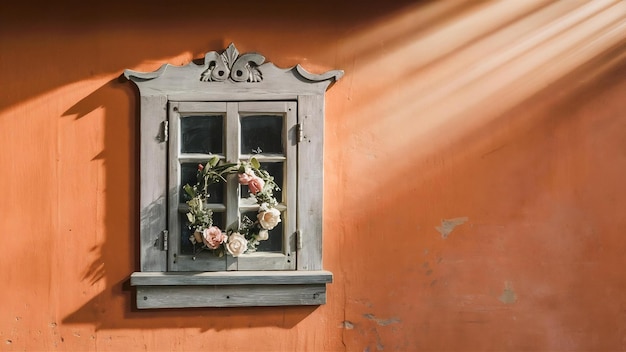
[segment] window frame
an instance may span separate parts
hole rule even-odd
[[[229,255],[219,258],[207,253],[196,260],[194,255],[182,255],[179,249],[181,238],[179,217],[186,212],[181,212],[181,204],[169,207],[168,230],[169,236],[168,271],[223,271],[246,270],[295,270],[296,258],[296,224],[297,144],[294,128],[297,124],[297,103],[290,101],[184,102],[170,101],[168,105],[169,136],[168,157],[169,166],[168,170],[169,204],[174,204],[180,197],[182,190],[179,166],[182,160],[189,160],[194,163],[204,163],[213,155],[196,153],[181,153],[179,122],[184,118],[193,116],[216,115],[223,115],[223,153],[219,155],[222,160],[229,163],[235,163],[242,160],[249,160],[253,153],[241,153],[241,117],[252,116],[256,113],[271,114],[277,116],[281,115],[283,152],[283,156],[267,156],[262,153],[255,156],[261,163],[281,160],[284,165],[283,199],[279,200],[278,208],[283,219],[283,245],[282,252],[261,252],[244,254],[236,258]],[[226,226],[238,220],[242,206],[239,194],[239,186],[235,175],[230,175],[225,185],[225,195],[224,204],[209,204],[210,208],[224,211]]]
[[[318,305],[326,303],[326,284],[332,282],[332,274],[322,268],[322,238],[324,94],[328,87],[343,75],[343,71],[335,70],[320,74],[311,74],[298,65],[289,69],[281,69],[270,63],[265,63],[262,55],[254,53],[240,55],[232,43],[223,53],[211,52],[207,53],[203,64],[190,63],[184,66],[164,65],[156,71],[147,73],[127,70],[123,74],[138,87],[140,98],[140,215],[139,244],[140,270],[132,274],[130,282],[137,290],[137,308],[219,307],[246,306]],[[297,143],[296,235],[292,241],[297,248],[295,270],[278,271],[274,270],[227,271],[208,272],[202,271],[168,271],[168,200],[171,190],[167,180],[168,160],[169,106],[174,102],[247,102],[251,103],[289,101],[295,102],[297,123],[294,137]]]

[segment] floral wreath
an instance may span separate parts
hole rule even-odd
[[[189,239],[194,246],[194,255],[203,250],[212,250],[214,255],[221,257],[227,252],[235,258],[244,253],[254,252],[261,241],[269,239],[269,230],[271,230],[281,222],[280,211],[275,207],[278,203],[272,192],[280,189],[270,174],[265,170],[261,169],[259,161],[253,157],[249,160],[234,164],[219,164],[219,157],[214,156],[204,165],[199,163],[197,174],[197,183],[191,187],[188,183],[182,187],[189,199],[186,203],[190,208],[186,215],[189,223],[188,228],[193,231]],[[253,220],[244,215],[240,222],[236,222],[224,231],[213,225],[212,210],[206,207],[209,186],[226,180],[225,176],[237,172],[239,184],[248,186],[250,197],[254,199],[259,206],[257,219]],[[200,248],[196,250],[198,243]]]

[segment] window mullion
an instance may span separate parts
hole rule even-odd
[[[239,147],[240,143],[238,103],[234,102],[229,102],[227,106],[225,134],[226,162],[231,163],[237,163],[239,160]],[[239,225],[239,197],[238,192],[239,190],[237,176],[236,174],[227,175],[226,194],[226,228],[234,224],[237,229]],[[227,270],[238,270],[238,259],[228,255],[227,254],[226,259]]]

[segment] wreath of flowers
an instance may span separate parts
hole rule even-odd
[[[271,230],[281,222],[280,212],[276,207],[278,203],[272,192],[280,189],[272,177],[266,170],[262,169],[258,160],[254,157],[249,160],[234,164],[219,164],[219,157],[215,156],[204,165],[199,163],[197,174],[197,183],[192,186],[186,184],[183,189],[189,199],[186,203],[190,210],[186,213],[189,229],[193,231],[189,239],[194,246],[194,255],[203,250],[211,250],[213,254],[220,257],[227,253],[234,257],[255,251],[260,242],[269,238],[269,230]],[[218,227],[213,225],[212,211],[206,205],[209,194],[208,190],[210,185],[226,181],[226,175],[237,173],[239,184],[247,186],[250,192],[250,197],[254,199],[259,206],[257,219],[253,220],[245,216],[223,231]],[[196,245],[202,246],[196,251]]]

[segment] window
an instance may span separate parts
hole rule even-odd
[[[170,208],[168,271],[280,270],[294,270],[296,261],[296,183],[297,169],[296,126],[296,102],[169,102],[169,186],[170,190],[168,203],[177,205]],[[199,163],[205,163],[215,154],[222,160],[232,163],[249,159],[254,156],[275,178],[280,190],[275,193],[282,220],[270,233],[269,240],[261,242],[257,252],[236,257],[230,256],[217,257],[208,251],[195,254],[196,250],[189,239],[191,232],[188,228],[185,214],[187,210],[182,185],[196,183],[196,170]],[[209,208],[213,210],[213,221],[222,229],[243,217],[255,218],[259,205],[250,201],[247,187],[239,186],[235,175],[230,175],[228,182],[211,185]]]
[[[182,67],[165,65],[155,72],[145,73],[126,70],[124,75],[138,86],[141,98],[140,117],[140,256],[141,270],[131,275],[131,284],[137,288],[137,308],[233,306],[314,305],[325,303],[326,284],[332,281],[332,274],[322,269],[323,118],[324,94],[329,85],[341,77],[343,71],[331,71],[321,75],[310,74],[298,66],[288,69],[278,68],[256,53],[240,55],[232,43],[223,53],[208,52],[202,65],[191,63]],[[195,183],[197,166],[216,156],[223,162],[232,163],[248,161],[253,157],[272,174],[281,189],[274,193],[282,222],[270,231],[270,238],[259,245],[256,252],[234,257],[230,255],[219,257],[208,251],[198,252],[189,239],[191,235],[186,218],[187,207],[182,186]],[[255,215],[259,205],[249,200],[247,187],[239,186],[236,175],[228,175],[228,182],[211,185],[209,206],[213,213],[213,221],[221,228]]]

